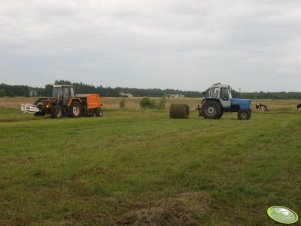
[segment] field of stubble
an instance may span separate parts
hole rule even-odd
[[[0,98],[0,225],[177,225],[264,226],[279,225],[270,220],[266,215],[266,209],[273,205],[284,205],[301,214],[301,167],[301,112],[296,109],[297,100],[253,100],[252,118],[248,121],[238,121],[235,113],[225,114],[221,120],[203,120],[193,109],[188,120],[171,120],[168,115],[168,107],[171,102],[188,103],[191,109],[197,106],[199,99],[169,99],[165,111],[139,110],[139,98],[125,99],[125,109],[119,109],[120,98],[103,98],[104,116],[100,118],[74,118],[52,119],[48,117],[37,118],[32,115],[21,113],[19,109],[21,103],[32,103],[35,99],[27,98]],[[263,113],[257,112],[254,106],[257,102],[266,103],[271,111]]]

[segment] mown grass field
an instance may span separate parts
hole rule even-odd
[[[238,121],[235,113],[227,114],[220,120],[201,120],[193,110],[188,120],[173,120],[168,118],[168,110],[160,111],[143,111],[138,108],[139,99],[126,100],[126,109],[119,110],[119,98],[104,98],[104,118],[66,118],[53,120],[48,117],[39,118],[19,112],[19,103],[33,102],[31,98],[0,98],[0,225],[173,225],[268,226],[279,225],[268,218],[266,214],[267,208],[273,205],[283,205],[293,209],[301,216],[301,112],[296,109],[297,100],[286,101],[274,100],[259,101],[270,106],[271,112],[260,113],[253,110],[251,121]],[[198,99],[183,99],[176,101],[189,104],[191,108],[197,107]],[[168,100],[168,104],[175,101]]]

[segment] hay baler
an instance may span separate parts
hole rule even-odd
[[[47,114],[50,114],[52,118],[60,118],[64,116],[78,117],[83,115],[90,116],[97,116],[101,117],[103,114],[101,99],[99,94],[81,94],[75,95],[72,85],[53,85],[52,96],[48,98],[40,98],[33,104],[21,104],[21,110],[25,113],[34,113],[35,116],[43,116]]]
[[[208,88],[208,89],[202,93],[205,94],[205,98],[201,101],[201,106],[198,105],[199,115],[204,117],[206,119],[217,119],[221,118],[224,112],[237,112],[238,119],[243,120],[249,120],[251,116],[251,99],[244,99],[232,98],[231,87],[228,85],[217,83]]]

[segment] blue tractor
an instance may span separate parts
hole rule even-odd
[[[202,93],[205,94],[205,98],[201,101],[201,106],[198,105],[199,115],[204,117],[204,119],[220,119],[224,112],[237,112],[238,120],[249,120],[251,116],[251,99],[244,99],[232,98],[231,87],[228,85],[217,83],[208,88],[208,89]]]

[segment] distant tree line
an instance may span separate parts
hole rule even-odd
[[[236,98],[240,98],[257,99],[301,99],[301,92],[244,92],[240,93],[234,90],[232,90],[232,96]]]
[[[121,92],[126,93],[130,93],[136,96],[141,97],[145,96],[152,97],[160,97],[165,96],[169,94],[180,94],[186,97],[203,97],[202,92],[196,91],[184,91],[176,89],[151,89],[129,88],[115,87],[117,88],[99,86],[95,86],[83,83],[73,83],[69,81],[61,80],[56,80],[53,84],[72,84],[74,88],[76,93],[98,93],[104,97],[119,97]],[[28,97],[31,96],[51,96],[52,88],[52,84],[47,84],[44,88],[25,86],[27,85],[8,85],[2,83],[0,86],[0,97],[9,96],[9,97],[20,96]],[[301,92],[246,92],[240,93],[234,90],[232,92],[233,97],[243,98],[258,99],[301,99]]]
[[[104,97],[119,97],[121,93],[130,93],[134,96],[143,97],[141,96],[155,97],[159,97],[164,96],[168,94],[181,94],[187,97],[201,97],[203,93],[196,91],[184,91],[176,89],[149,89],[129,88],[115,87],[117,88],[99,86],[95,86],[87,84],[81,83],[73,83],[69,81],[61,80],[56,80],[53,84],[64,84],[73,85],[74,89],[77,94],[82,93],[98,93]],[[7,96],[13,97],[16,96],[26,96],[24,97],[33,96],[51,96],[52,88],[52,84],[48,84],[43,88],[39,88],[22,85],[13,85],[0,84],[0,97]],[[36,95],[29,95],[34,94]]]
[[[32,94],[34,94],[34,96],[44,96],[45,94],[45,88],[34,88],[29,86],[23,85],[9,85],[1,83],[0,86],[0,97],[8,96],[10,97],[21,96],[28,97]]]

